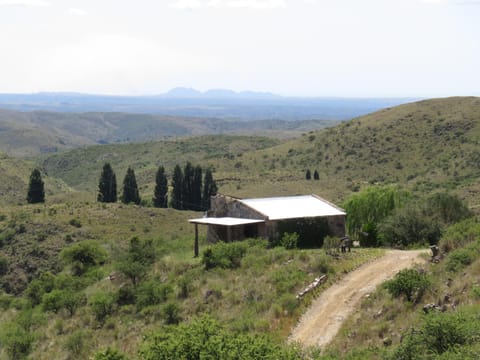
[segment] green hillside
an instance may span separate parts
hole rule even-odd
[[[214,168],[221,192],[241,196],[264,196],[316,192],[338,202],[352,192],[372,183],[398,183],[418,192],[432,192],[439,188],[454,190],[477,206],[476,197],[480,190],[477,179],[480,174],[480,151],[478,145],[480,137],[480,98],[450,98],[423,101],[383,110],[324,130],[306,133],[293,140],[281,142],[259,138],[215,136],[139,144],[99,146],[79,149],[46,157],[39,163],[52,176],[61,178],[73,187],[93,191],[102,163],[109,160],[115,169],[121,173],[131,164],[140,174],[140,183],[145,191],[151,191],[155,166],[162,164],[171,172],[175,163],[182,163],[188,160]],[[306,169],[319,170],[319,181],[305,181]]]
[[[359,312],[346,322],[338,337],[322,356],[315,348],[304,351],[285,342],[291,329],[314,296],[358,266],[382,254],[383,249],[353,249],[351,253],[329,255],[324,249],[288,249],[255,239],[229,244],[206,244],[204,228],[200,235],[201,258],[193,258],[193,227],[187,220],[203,213],[132,205],[99,203],[95,201],[100,170],[106,161],[111,163],[120,185],[128,165],[134,167],[142,198],[152,197],[155,171],[159,165],[164,165],[170,177],[175,164],[183,165],[187,161],[213,169],[221,193],[250,197],[314,192],[339,204],[349,195],[372,183],[397,184],[423,198],[439,190],[455,191],[474,206],[478,205],[480,165],[480,98],[451,98],[424,101],[384,110],[325,130],[310,132],[288,141],[262,137],[215,135],[131,144],[95,145],[42,156],[28,162],[3,155],[0,159],[1,192],[0,233],[0,358],[65,359],[89,359],[109,346],[118,349],[132,359],[154,359],[178,346],[178,351],[188,351],[203,346],[214,352],[234,349],[241,353],[236,358],[259,359],[257,351],[267,353],[272,358],[313,360],[352,359],[426,359],[437,355],[444,359],[463,359],[478,354],[480,323],[478,316],[480,227],[476,219],[469,219],[442,232],[439,246],[444,254],[438,263],[427,264],[419,274],[428,277],[428,287],[415,293],[416,303],[403,296],[392,296],[387,287],[382,287],[364,302]],[[46,183],[46,204],[25,205],[28,176],[35,165],[40,166]],[[322,273],[327,275],[328,282],[298,302],[295,295]],[[446,305],[446,311],[423,316],[422,306],[426,303]],[[305,180],[306,169],[319,171],[319,180]],[[450,331],[444,346],[441,331],[444,327]],[[195,342],[199,334],[209,334],[210,338]],[[225,359],[220,352],[215,359]]]
[[[36,165],[32,162],[28,162],[7,156],[7,155],[0,153],[0,205],[15,204],[26,204],[27,191],[29,179],[31,172]],[[49,177],[44,174],[43,179],[45,183],[45,190],[47,198],[51,201],[59,195],[62,194],[70,194],[72,189],[59,179]]]
[[[48,153],[54,153],[67,149],[98,144],[141,142],[186,136],[195,136],[211,134],[263,135],[278,138],[289,138],[298,136],[303,132],[322,128],[337,123],[339,121],[319,120],[289,121],[283,120],[269,120],[237,121],[225,119],[184,117],[142,114],[134,114],[114,112],[96,113],[62,113],[42,111],[22,112],[0,109],[0,150],[12,156],[22,157]]]

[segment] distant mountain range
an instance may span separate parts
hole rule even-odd
[[[120,96],[87,94],[63,92],[24,94],[0,94],[0,108],[24,111],[40,110],[62,112],[120,112],[213,118],[245,120],[309,120],[313,119],[332,120],[345,120],[389,107],[417,100],[413,98],[319,98],[285,97],[271,93],[248,91],[237,92],[226,89],[214,89],[203,92],[190,88],[178,87],[163,94],[148,96]]]

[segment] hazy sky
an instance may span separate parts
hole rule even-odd
[[[480,95],[480,0],[134,0],[0,0],[0,92],[67,91],[114,94],[158,94],[178,86],[193,87],[200,90],[215,88],[264,91],[285,95],[329,96],[421,96]]]

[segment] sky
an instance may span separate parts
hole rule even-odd
[[[480,95],[480,0],[120,0],[0,0],[0,93],[67,92],[125,95],[147,95],[163,93],[174,87],[190,87],[200,90],[226,88],[238,91],[248,90],[270,92],[287,96],[396,97],[432,97]]]

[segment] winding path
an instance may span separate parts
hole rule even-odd
[[[386,280],[391,278],[399,271],[425,261],[419,255],[428,251],[426,250],[403,251],[399,250],[388,250],[384,256],[362,266],[348,274],[344,278],[321,293],[302,317],[288,339],[300,343],[306,346],[314,346],[324,347],[335,337],[343,322],[360,304],[361,299],[374,291],[377,286]]]

